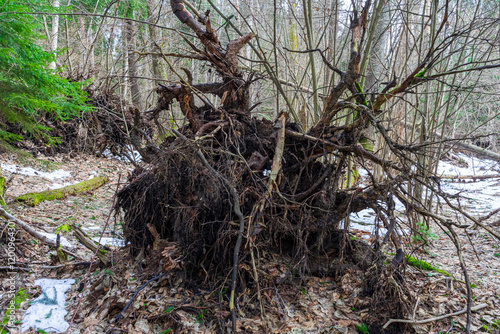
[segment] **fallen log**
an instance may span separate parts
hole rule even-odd
[[[3,195],[4,197],[4,188],[6,180],[5,177],[2,176],[0,172],[0,205],[4,205],[6,204]]]
[[[436,133],[437,136],[446,141],[450,141],[446,145],[454,147],[460,148],[467,151],[472,152],[480,156],[496,161],[500,162],[500,154],[491,151],[481,147],[463,142],[446,136],[441,135],[440,133]]]
[[[488,175],[456,175],[447,174],[443,175],[440,175],[439,178],[442,179],[450,179],[463,180],[467,180],[469,179],[474,181],[477,180],[482,180],[494,178],[500,178],[500,174]]]
[[[13,216],[1,207],[0,208],[0,216],[2,216],[9,221],[13,222],[13,223],[22,228],[31,235],[41,241],[49,245],[58,248],[57,241],[49,238],[36,230],[25,222]],[[64,252],[77,258],[78,256],[74,254],[72,250],[66,247],[60,246]]]
[[[74,195],[96,189],[106,183],[109,179],[105,176],[98,176],[86,181],[81,182],[76,184],[67,186],[62,188],[34,193],[28,193],[20,196],[15,199],[16,202],[26,202],[30,206],[34,207],[43,201],[48,201],[56,199],[60,199],[72,195]]]

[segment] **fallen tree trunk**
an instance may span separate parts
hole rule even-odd
[[[62,188],[35,193],[28,193],[20,196],[15,199],[16,202],[25,202],[29,205],[33,207],[37,205],[43,201],[48,201],[56,199],[60,199],[71,195],[75,195],[81,193],[96,189],[104,184],[108,181],[108,178],[104,176],[99,176],[86,181],[85,181],[72,185],[67,186]]]
[[[469,179],[474,181],[477,180],[484,180],[494,178],[500,178],[500,174],[488,175],[456,175],[447,174],[443,175],[440,175],[439,178],[442,179],[448,179],[465,180],[469,180]]]
[[[13,222],[13,223],[22,228],[31,235],[41,241],[49,245],[54,247],[58,247],[57,241],[49,238],[36,230],[25,222],[8,213],[7,211],[0,207],[0,216],[2,216],[9,221]],[[75,257],[79,257],[77,255],[72,252],[74,251],[64,246],[60,246],[64,252]]]
[[[457,147],[459,148],[476,154],[483,157],[496,161],[500,162],[500,154],[491,151],[480,147],[475,145],[464,143],[466,142],[457,141],[452,138],[436,133],[436,135],[444,140],[452,142],[446,144],[453,147]]]
[[[4,188],[6,180],[0,173],[0,205],[4,205],[6,204],[3,195],[4,197]]]

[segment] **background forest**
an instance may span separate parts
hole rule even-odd
[[[395,125],[390,135],[413,143],[448,137],[484,137],[479,144],[496,149],[498,144],[498,125],[497,98],[498,70],[489,68],[497,64],[499,57],[497,21],[499,10],[495,1],[468,2],[394,1],[377,1],[370,7],[370,17],[363,45],[359,84],[369,98],[395,77],[404,78],[424,59],[433,41],[440,43],[440,55],[426,75],[439,75],[439,80],[422,83],[401,100],[394,100],[383,115]],[[189,44],[197,42],[195,36],[172,15],[169,3],[161,1],[98,1],[19,3],[2,2],[2,26],[13,25],[2,36],[3,51],[29,38],[45,51],[57,52],[53,61],[50,55],[37,54],[27,61],[44,62],[70,81],[89,81],[94,89],[119,96],[124,102],[133,104],[143,111],[153,109],[157,101],[154,91],[159,83],[166,85],[179,80],[162,57],[167,56],[175,69],[186,68],[192,73],[194,84],[214,81],[216,74],[211,67],[197,60]],[[253,114],[272,119],[282,110],[288,110],[295,121],[307,128],[317,121],[329,91],[334,87],[338,74],[328,68],[322,57],[335,67],[345,69],[349,61],[351,37],[349,27],[353,6],[362,7],[363,3],[306,1],[266,1],[250,1],[192,2],[191,7],[201,13],[211,8],[211,17],[223,45],[243,33],[252,32],[257,35],[240,54],[240,64],[246,73],[252,73],[257,80],[251,88],[251,102],[260,104]],[[161,124],[166,127],[182,121],[174,107]],[[3,52],[2,69],[12,77],[24,74],[8,72],[8,52]],[[436,32],[443,20],[445,4],[449,7],[447,21],[437,37]],[[24,70],[28,84],[34,67],[28,63]],[[375,147],[384,146],[370,132]],[[31,12],[30,19],[13,12]],[[64,118],[70,114],[67,107],[60,115]],[[26,52],[18,57],[30,57]]]

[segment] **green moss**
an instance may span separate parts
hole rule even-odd
[[[4,200],[4,188],[6,179],[1,175],[1,169],[0,172],[0,205],[6,205],[5,201]]]
[[[425,73],[427,72],[427,68],[424,68],[424,69],[419,72],[419,73],[415,75],[415,77],[420,78],[424,77]]]
[[[16,148],[10,144],[6,141],[0,138],[0,153],[6,153],[10,155],[14,155],[16,156],[16,160],[21,161],[32,160],[34,159],[32,154],[23,150]]]
[[[25,289],[19,289],[10,303],[14,303],[14,308],[8,308],[8,306],[2,321],[2,324],[5,325],[9,323],[10,315],[14,310],[18,310],[20,307],[21,303],[29,298],[29,295],[27,294]],[[1,331],[0,329],[0,334],[3,334],[8,332],[4,330],[6,329],[2,329]]]
[[[362,137],[359,141],[359,142],[367,151],[372,152],[373,152],[374,148],[373,142],[368,138],[366,137]]]
[[[349,174],[347,173],[343,176],[345,177],[344,184],[344,185],[342,186],[347,187],[348,184],[352,185],[357,181],[359,177],[359,173],[356,168],[356,167],[353,166],[353,168],[351,171],[350,177],[351,177],[349,181]]]
[[[408,255],[405,255],[406,260],[409,265],[418,268],[429,271],[434,271],[442,274],[449,277],[453,277],[453,275],[443,270],[434,267],[428,263],[422,260],[419,260],[415,258]]]
[[[15,201],[20,202],[25,202],[29,205],[33,207],[43,201],[46,201],[64,198],[67,196],[74,195],[95,189],[107,182],[107,177],[103,176],[99,176],[90,180],[81,182],[77,184],[68,186],[58,189],[50,190],[37,193],[29,193],[18,197]]]
[[[5,153],[9,155],[14,156],[16,161],[23,166],[30,166],[37,169],[48,172],[58,169],[63,164],[50,161],[34,158],[32,154],[21,149],[16,148],[4,140],[0,138],[0,153]]]
[[[357,82],[355,82],[356,89],[359,94],[360,94],[364,105],[368,107],[368,102],[367,104],[366,96],[363,91],[360,84]],[[356,116],[355,118],[357,118]],[[356,115],[357,117],[357,114]]]

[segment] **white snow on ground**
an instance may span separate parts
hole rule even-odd
[[[354,229],[371,233],[371,234],[375,234],[376,224],[375,226],[376,218],[376,213],[371,209],[366,209],[356,213],[352,213],[349,218],[350,222],[349,221],[349,226],[350,230]],[[382,227],[382,222],[378,223],[379,229],[379,236],[384,236],[387,231],[386,229]],[[343,228],[343,224],[341,222],[340,226],[341,230]]]
[[[360,177],[368,177],[368,175],[369,175],[367,170],[363,168],[358,168],[357,170]]]
[[[74,247],[65,237],[61,236],[60,238],[60,242],[61,246],[67,247],[70,248],[74,248]],[[38,232],[41,234],[45,236],[51,240],[55,242],[56,242],[57,238],[57,235],[52,233],[42,232]]]
[[[474,215],[482,215],[486,214],[490,211],[500,207],[500,178],[493,178],[479,181],[466,180],[466,182],[457,182],[456,180],[444,179],[441,180],[441,189],[445,192],[451,195],[459,193],[463,198],[459,200],[461,205]],[[462,175],[500,175],[500,164],[491,160],[469,157],[461,153],[456,155],[457,159],[461,162],[464,167],[460,167],[447,161],[439,161],[437,175],[454,175],[458,176]],[[350,215],[350,228],[375,234],[376,213],[371,209],[366,209]],[[404,214],[405,208],[403,204],[396,198],[394,198],[396,206],[396,214]],[[368,182],[368,173],[364,168],[359,168],[358,171],[362,182]],[[386,229],[381,227],[379,222],[379,235],[383,236],[386,232]]]
[[[473,180],[466,180],[466,182],[457,182],[456,180],[442,179],[441,184],[442,190],[453,195],[459,193],[463,197],[459,203],[471,213],[484,215],[489,211],[496,209],[500,207],[500,178],[489,179],[470,182]],[[440,161],[438,168],[438,175],[486,175],[500,175],[500,165],[496,162],[489,160],[470,157],[463,154],[458,154],[457,157],[463,162],[467,163],[467,167],[460,167],[453,165],[446,161]]]
[[[84,229],[91,230],[100,230],[101,228],[100,226],[96,226],[96,225],[89,224],[89,226],[88,226]]]
[[[117,238],[107,237],[103,237],[101,238],[99,237],[96,237],[92,238],[94,241],[99,242],[99,238],[100,240],[101,245],[112,246],[121,247],[125,246],[125,241],[121,239]]]
[[[24,332],[31,327],[37,330],[42,330],[46,332],[50,332],[63,333],[67,331],[69,325],[64,318],[67,313],[65,309],[66,291],[75,283],[75,279],[54,280],[56,279],[39,279],[34,282],[35,286],[40,286],[42,290],[41,295],[30,303],[31,305],[25,313],[20,330]]]
[[[126,148],[126,154],[133,158],[135,162],[140,162],[142,161],[142,157],[139,152],[135,150],[132,146],[128,145],[124,148]],[[105,149],[102,153],[102,155],[110,159],[110,158],[115,158],[121,161],[128,162],[129,162],[129,159],[124,155],[114,155],[109,149]]]
[[[56,179],[63,179],[69,177],[71,177],[71,173],[67,171],[60,169],[50,172],[46,172],[38,171],[31,167],[19,167],[14,165],[6,164],[0,164],[1,169],[12,173],[16,173],[29,176],[37,176],[45,178],[53,181]]]
[[[0,169],[11,173],[15,173],[30,176],[38,176],[53,181],[57,180],[62,181],[67,178],[71,177],[71,173],[62,169],[59,169],[52,172],[42,172],[30,167],[20,167],[13,165],[0,163]],[[51,190],[62,188],[71,185],[79,183],[79,181],[75,181],[73,182],[53,182],[52,185],[48,186]],[[89,174],[89,180],[99,175],[98,171],[94,171]]]
[[[47,172],[39,171],[31,167],[19,167],[14,165],[8,164],[4,164],[0,164],[0,169],[11,173],[15,173],[30,176],[37,176],[53,181],[57,180],[61,181],[69,177],[71,177],[71,173],[62,169],[59,169],[51,172]],[[60,183],[54,183],[48,188],[53,189],[58,189],[63,187],[69,185],[77,183],[78,182],[70,183],[72,182]]]
[[[482,159],[471,157],[466,156],[465,154],[460,153],[454,156],[460,161],[465,164],[466,163],[468,167],[462,167],[454,165],[447,161],[439,161],[437,173],[439,175],[447,174],[445,175],[494,175],[500,173],[500,167],[498,163],[492,160]]]

